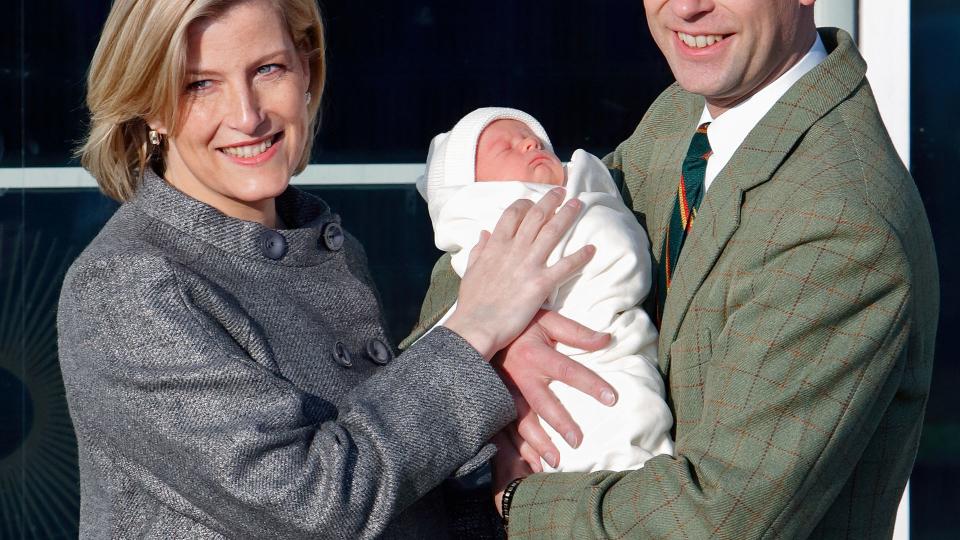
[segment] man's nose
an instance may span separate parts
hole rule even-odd
[[[228,104],[229,109],[226,114],[226,119],[228,126],[243,133],[253,134],[263,121],[263,116],[260,105],[260,100],[256,92],[248,86],[241,86],[234,89]]]
[[[714,0],[671,0],[671,8],[675,15],[684,20],[689,20],[697,17],[714,10],[715,6]]]

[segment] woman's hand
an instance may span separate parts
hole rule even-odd
[[[598,401],[609,406],[615,405],[617,397],[614,388],[598,375],[583,365],[556,351],[555,346],[559,343],[589,351],[597,350],[609,344],[610,335],[592,330],[553,311],[541,310],[520,336],[495,356],[493,364],[514,398],[518,419],[503,430],[518,451],[534,472],[542,472],[541,458],[553,468],[559,465],[559,452],[540,423],[541,418],[566,439],[570,446],[576,448],[582,440],[582,432],[569,413],[548,387],[549,383],[556,380],[591,396]]]
[[[547,267],[547,260],[554,248],[576,219],[582,205],[579,200],[571,199],[558,212],[565,190],[556,187],[535,204],[528,200],[517,200],[503,214],[491,235],[485,232],[471,252],[467,269],[461,282],[456,310],[444,325],[461,336],[488,360],[499,350],[515,339],[526,327],[551,292],[589,261],[596,249],[591,244]]]

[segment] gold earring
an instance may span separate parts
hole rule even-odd
[[[155,146],[159,146],[161,142],[161,137],[157,130],[149,130],[148,136],[150,143]]]
[[[312,99],[312,95],[310,91],[306,91],[308,92],[305,92],[305,99],[306,103],[310,103],[311,99]]]

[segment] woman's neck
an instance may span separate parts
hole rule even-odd
[[[279,223],[275,197],[256,201],[245,201],[232,198],[212,189],[189,174],[182,175],[168,169],[164,177],[168,184],[185,194],[218,210],[227,216],[246,221],[255,222],[269,228],[279,228]]]

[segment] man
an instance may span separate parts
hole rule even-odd
[[[916,187],[892,147],[865,77],[866,67],[848,34],[834,29],[815,30],[812,0],[644,0],[649,27],[677,80],[650,108],[634,134],[605,159],[609,167],[623,172],[629,203],[647,224],[660,274],[657,314],[661,317],[659,362],[675,417],[676,456],[657,456],[637,471],[584,474],[534,474],[507,488],[509,533],[521,537],[675,537],[679,538],[832,537],[876,538],[892,535],[897,506],[915,458],[930,381],[938,306],[938,275],[930,230]],[[441,259],[424,310],[444,304],[455,287]],[[532,345],[524,344],[507,355],[529,355]],[[510,465],[498,456],[500,469]]]

